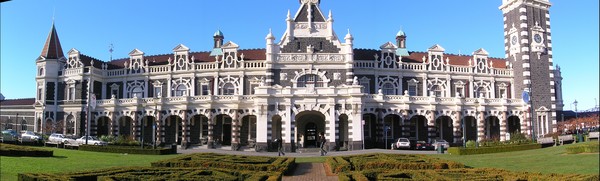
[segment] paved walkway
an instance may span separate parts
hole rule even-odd
[[[299,163],[291,176],[284,176],[282,180],[287,181],[330,181],[338,180],[338,176],[327,176],[325,170],[323,163]],[[252,156],[277,156],[277,152],[266,152],[244,151],[232,151],[227,147],[220,149],[192,148],[190,149],[177,149],[178,153],[184,154],[199,153],[213,153],[228,154]],[[426,151],[404,150],[371,149],[367,149],[365,150],[341,151],[337,152],[333,151],[328,152],[327,156],[338,156],[353,155],[375,153],[404,154],[436,154],[436,151]],[[320,152],[308,152],[306,153],[286,153],[285,157],[320,157]]]

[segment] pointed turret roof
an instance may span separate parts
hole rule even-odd
[[[40,56],[44,57],[46,59],[58,59],[64,57],[63,51],[60,43],[58,35],[55,28],[54,22],[53,21],[51,29],[48,36],[43,48]]]

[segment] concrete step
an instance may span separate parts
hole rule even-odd
[[[314,153],[319,152],[322,150],[319,148],[299,148],[298,147],[297,152],[302,153]]]

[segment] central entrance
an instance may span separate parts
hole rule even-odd
[[[296,115],[296,123],[297,127],[296,134],[296,138],[299,148],[315,148],[319,147],[319,140],[318,138],[320,133],[325,133],[325,116],[321,113],[317,111],[305,111]]]

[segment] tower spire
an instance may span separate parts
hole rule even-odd
[[[54,22],[53,20],[52,26],[46,41],[43,48],[40,56],[44,57],[46,59],[58,59],[64,57],[63,51],[60,43],[58,35],[56,31]]]

